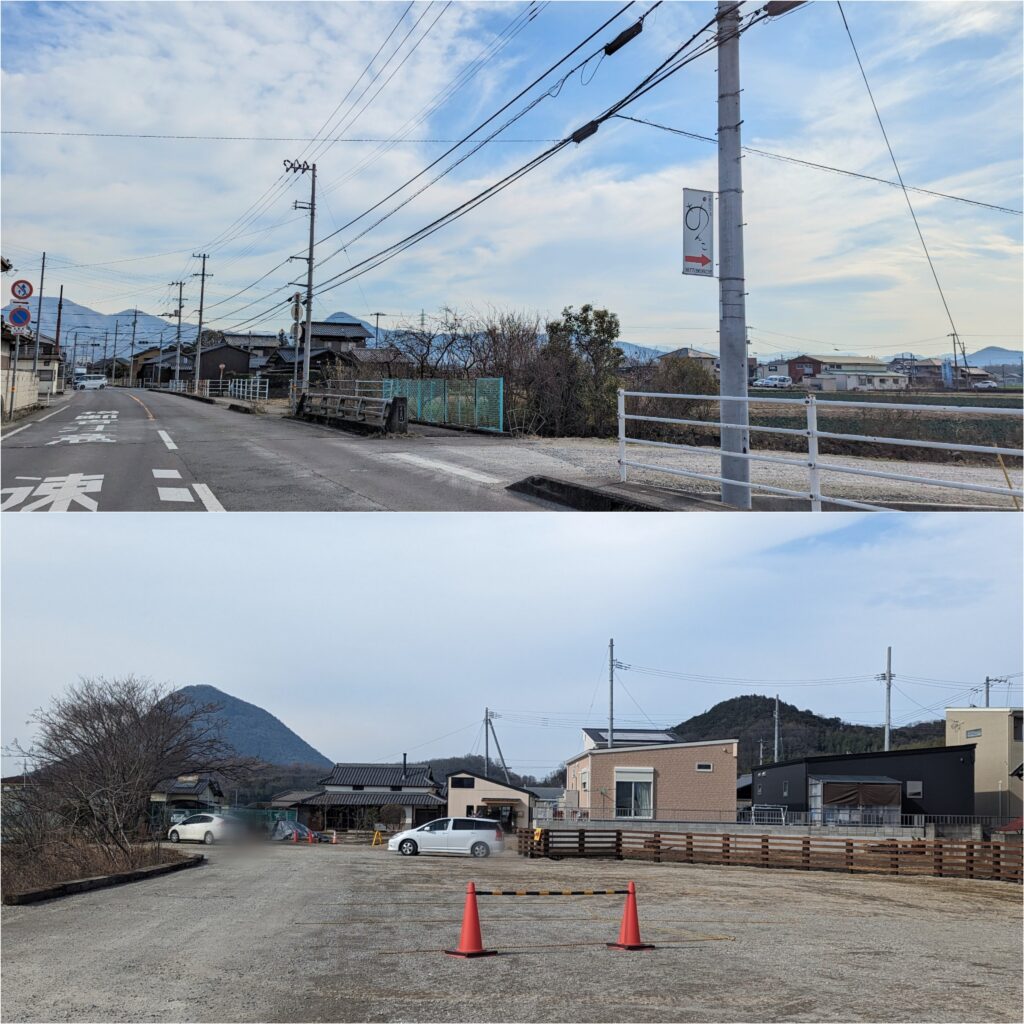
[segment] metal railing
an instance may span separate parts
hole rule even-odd
[[[819,402],[813,394],[803,398],[736,397],[701,394],[673,394],[618,390],[618,460],[620,481],[627,482],[627,466],[676,476],[710,481],[808,500],[812,511],[821,511],[823,502],[864,510],[885,510],[883,506],[827,494],[822,491],[821,473],[829,472],[1009,497],[1019,509],[1018,499],[1024,498],[1024,489],[1012,486],[1007,476],[1007,486],[970,483],[822,462],[819,453],[818,439],[825,439],[1024,458],[1024,449],[834,432],[818,429],[818,410],[838,408],[896,410],[907,412],[955,413],[961,415],[1011,416],[1024,419],[1024,410],[973,406],[946,406],[881,402],[835,401]],[[719,475],[626,459],[627,444],[724,456],[756,462],[803,468],[808,472],[808,489],[801,491],[752,481],[748,482],[729,480]],[[626,423],[635,421],[747,431],[806,438],[807,454],[803,459],[751,452],[733,452],[714,447],[628,437]],[[802,429],[756,425],[741,425],[722,421],[645,415],[626,412],[626,398],[641,398],[742,404],[748,408],[752,403],[805,407],[806,427]]]
[[[248,378],[236,378],[225,380],[202,380],[197,383],[194,379],[159,382],[147,381],[144,385],[148,388],[186,394],[198,395],[202,397],[228,397],[241,400],[254,401],[267,400],[269,393],[269,380],[259,376]]]

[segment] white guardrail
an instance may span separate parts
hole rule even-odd
[[[817,429],[818,408],[872,409],[979,415],[1011,416],[1024,419],[1024,409],[830,400],[819,403],[813,395],[802,398],[737,397],[702,394],[673,394],[618,390],[618,462],[621,482],[627,481],[627,467],[728,484],[807,500],[812,511],[821,511],[823,502],[866,510],[882,510],[886,507],[825,494],[821,488],[821,472],[827,472],[884,479],[1010,497],[1018,507],[1024,491],[1011,485],[1008,476],[1006,487],[960,482],[823,462],[819,459],[818,442],[821,438],[1024,458],[1024,450],[1001,447],[830,432]],[[703,454],[718,454],[745,460],[805,468],[808,474],[808,490],[800,491],[761,483],[729,480],[721,476],[627,459],[627,445],[673,449]],[[807,438],[807,455],[803,459],[757,453],[724,451],[721,447],[701,446],[631,437],[626,434],[629,420],[778,434]],[[806,429],[751,425],[747,426],[715,420],[701,420],[626,413],[626,398],[676,399],[690,401],[744,403],[748,408],[753,404],[799,405],[806,408]]]
[[[268,398],[269,382],[268,378],[255,377],[251,378],[238,378],[227,380],[202,380],[197,383],[194,379],[171,381],[156,385],[146,384],[158,390],[166,390],[178,393],[195,394],[205,397],[226,397],[251,401],[264,400]]]

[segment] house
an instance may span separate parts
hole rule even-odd
[[[534,795],[529,789],[498,781],[470,771],[460,771],[447,776],[447,815],[454,817],[485,817],[499,821],[506,830],[511,831],[520,827],[528,827],[532,817]]]
[[[568,759],[564,810],[567,816],[589,817],[590,821],[633,819],[655,820],[736,821],[737,739],[691,742],[653,742],[627,746],[591,747]]]
[[[975,748],[974,791],[974,814],[998,818],[1005,821],[1022,815],[1022,784],[1019,767],[1024,757],[1024,743],[1022,739],[1022,724],[1024,709],[1008,707],[946,708],[946,743],[952,745],[973,743]]]
[[[150,796],[151,820],[169,824],[199,810],[216,810],[225,796],[219,778],[211,773],[189,773],[163,779],[154,786]]]
[[[174,380],[177,371],[179,379],[185,379],[193,374],[194,368],[192,353],[182,350],[179,358],[175,345],[163,350],[161,355],[148,360],[139,367],[139,378],[147,385],[164,384]]]
[[[901,355],[889,363],[889,369],[907,374],[910,387],[931,390],[938,390],[954,387],[968,387],[977,382],[994,379],[989,371],[978,367],[966,367],[948,358],[917,358],[912,355]]]
[[[829,392],[846,391],[903,391],[909,387],[909,378],[907,374],[886,369],[869,371],[827,371],[813,377],[804,377],[803,384],[811,391]]]
[[[396,347],[392,345],[373,348],[353,348],[336,353],[336,362],[341,367],[345,367],[353,371],[356,379],[400,378],[410,377],[414,362]]]
[[[213,338],[209,344],[228,344],[245,350],[251,354],[262,357],[268,356],[275,350],[285,344],[285,335],[283,331],[275,333],[235,333],[223,331],[213,332]]]
[[[754,767],[751,798],[755,810],[765,806],[778,809],[784,821],[794,813],[806,816],[810,824],[901,824],[902,816],[974,815],[974,773],[975,755],[973,743],[954,746],[906,749],[868,753],[810,756]]]
[[[529,786],[529,790],[533,795],[533,821],[542,821],[563,818],[565,790],[562,786],[553,787],[535,786]]]
[[[233,344],[221,343],[202,348],[200,355],[199,380],[217,380],[238,377],[248,377],[250,373],[250,352]]]
[[[337,353],[357,348],[366,348],[366,342],[372,335],[362,324],[344,314],[334,314],[336,318],[311,322],[312,351],[323,349]]]
[[[304,798],[293,805],[315,829],[371,828],[382,821],[400,828],[409,828],[445,815],[446,804],[440,785],[433,777],[429,765],[408,765],[404,757],[402,765],[390,765],[359,763],[337,763],[329,775],[319,782],[320,788],[315,795]]]
[[[693,360],[710,373],[717,375],[720,369],[720,362],[719,357],[709,352],[690,347],[681,347],[658,357],[659,362],[672,359],[686,359]]]
[[[12,399],[12,385],[14,390],[13,399],[14,412],[18,412],[29,409],[38,403],[38,375],[32,372],[30,360],[27,366],[21,356],[27,343],[23,335],[19,340],[4,321],[0,333],[0,404],[0,409],[5,420],[9,415]],[[14,354],[18,351],[18,357]]]
[[[788,360],[786,373],[792,378],[794,383],[800,383],[807,378],[818,377],[825,373],[856,374],[889,374],[889,368],[883,360],[873,357],[842,355],[804,355]]]

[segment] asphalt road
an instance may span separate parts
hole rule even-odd
[[[508,440],[415,426],[409,438],[388,438],[352,435],[325,427],[269,416],[245,415],[178,396],[142,391],[108,390],[75,392],[56,406],[3,434],[2,509],[15,511],[378,511],[516,511],[554,507],[505,490],[519,476],[490,472],[488,454]]]
[[[1011,883],[601,860],[526,860],[511,852],[489,858],[398,857],[379,848],[274,844],[247,853],[214,847],[207,865],[150,880],[33,905],[2,908],[3,1021],[644,1021],[820,1021],[1011,1022],[1021,1020],[1021,889]],[[478,898],[483,944],[499,955],[473,960],[452,959],[441,951],[457,944],[468,880],[481,889],[620,888],[635,880],[642,939],[658,948],[630,954],[605,948],[618,937],[623,897]]]

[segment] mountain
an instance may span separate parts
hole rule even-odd
[[[680,723],[673,729],[683,741],[692,742],[713,739],[735,738],[739,740],[738,773],[747,773],[758,763],[759,741],[764,740],[765,761],[772,758],[774,730],[774,698],[748,694],[721,702],[709,710]],[[883,726],[866,726],[847,723],[838,718],[828,718],[780,701],[780,760],[822,754],[858,753],[883,750]],[[892,730],[891,745],[893,749],[945,745],[945,723],[937,720]]]
[[[1020,364],[1024,358],[1024,352],[997,346],[989,346],[977,352],[968,355],[968,362],[969,366],[984,367],[1002,365]]]
[[[128,309],[112,314],[104,314],[64,297],[61,321],[61,345],[69,354],[74,345],[74,337],[77,330],[79,350],[90,342],[99,342],[95,356],[101,359],[105,331],[112,356],[116,325],[118,354],[128,356],[135,310]],[[164,346],[172,343],[175,337],[176,319],[153,315],[140,310],[136,326],[135,349],[139,351],[158,343],[162,334]],[[56,331],[58,296],[43,295],[41,316],[42,334],[52,337]],[[196,325],[182,322],[182,342],[193,342],[196,334]],[[37,299],[33,297],[28,301],[34,324],[36,319]],[[3,312],[11,307],[8,303]]]
[[[665,354],[666,350],[658,349],[633,343],[622,341],[616,341],[615,344],[623,353],[627,360],[635,361],[644,363],[653,361]]]
[[[330,769],[334,763],[306,742],[277,718],[258,706],[234,697],[208,685],[191,685],[180,688],[177,692],[183,694],[195,705],[217,703],[221,709],[213,716],[224,721],[222,738],[243,756],[258,758],[272,765],[307,765]]]

